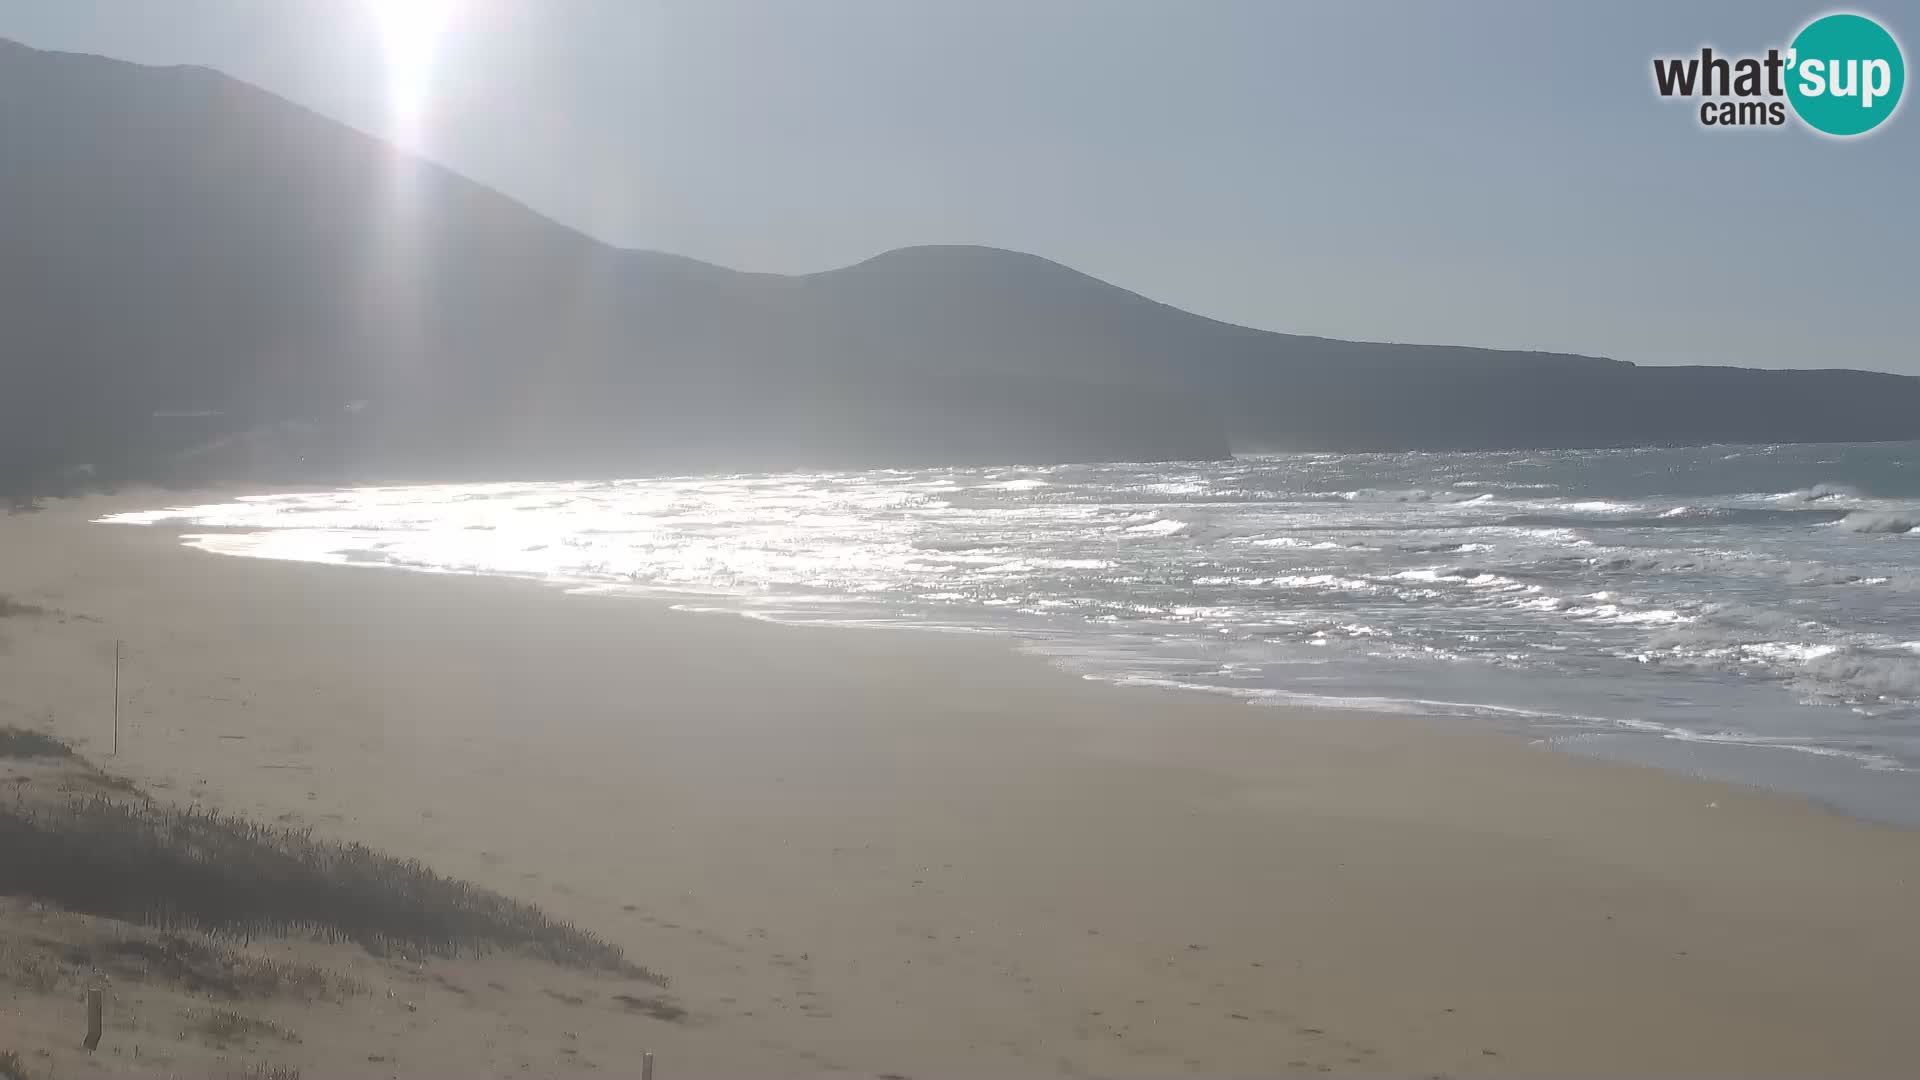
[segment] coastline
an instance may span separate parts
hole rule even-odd
[[[1310,455],[1179,472],[1123,465],[1074,468],[921,470],[382,487],[266,494],[107,516],[105,522],[194,527],[188,545],[217,554],[521,577],[571,591],[637,596],[779,622],[982,632],[1005,636],[1077,675],[1297,707],[1410,713],[1519,731],[1569,749],[1784,791],[1872,820],[1920,828],[1920,740],[1913,734],[1920,644],[1900,629],[1920,621],[1920,550],[1870,525],[1902,519],[1899,499],[1816,478],[1850,470],[1892,492],[1908,492],[1897,461],[1851,446],[1736,454],[1633,451],[1589,477],[1585,455],[1513,460],[1474,454],[1444,463],[1398,455],[1365,464]],[[1677,493],[1647,478],[1698,466],[1702,474]]]
[[[0,705],[5,721],[55,733],[105,763],[113,640],[126,642],[119,771],[166,795],[377,846],[525,899],[604,935],[671,977],[697,1022],[643,1033],[677,1075],[788,1070],[851,1075],[1277,1073],[1584,1073],[1897,1074],[1920,1053],[1903,998],[1920,951],[1910,932],[1911,883],[1920,879],[1920,834],[1848,818],[1789,796],[1550,750],[1516,736],[1396,716],[1277,707],[1074,679],[994,638],[811,629],[667,610],[657,602],[567,595],[534,583],[222,557],[183,548],[173,530],[88,524],[144,497],[120,495],[0,518],[0,593],[49,613],[0,620]]]

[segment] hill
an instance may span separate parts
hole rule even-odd
[[[206,69],[150,67],[0,43],[0,455],[0,489],[34,483],[83,463],[106,477],[272,476],[277,479],[496,477],[705,469],[1017,461],[1197,459],[1249,448],[1376,449],[1920,437],[1920,380],[1867,373],[1657,369],[1570,355],[1336,341],[1259,331],[1185,313],[1035,256],[977,247],[912,247],[829,272],[790,277],[742,273],[668,254],[618,249],[547,219],[501,194],[275,96]]]

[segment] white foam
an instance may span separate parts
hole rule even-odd
[[[1642,625],[1652,626],[1685,624],[1692,621],[1692,616],[1670,609],[1632,610],[1616,604],[1608,603],[1587,607],[1569,607],[1564,609],[1568,615],[1625,626]]]
[[[1809,488],[1769,495],[1768,498],[1784,501],[1809,502],[1836,500],[1859,499],[1862,494],[1860,490],[1849,485],[1828,483],[1817,483]]]
[[[1378,590],[1380,586],[1368,580],[1323,573],[1304,575],[1281,575],[1266,579],[1264,583],[1287,588],[1365,592]]]
[[[1194,495],[1207,493],[1209,486],[1205,480],[1183,480],[1144,484],[1127,489],[1147,494],[1169,496]]]
[[[1377,550],[1359,545],[1343,544],[1328,540],[1310,540],[1294,537],[1284,537],[1257,538],[1245,541],[1249,546],[1329,551],[1336,550]]]
[[[1734,731],[1703,732],[1637,719],[1619,719],[1611,721],[1614,726],[1682,742],[1724,745],[1789,751],[1817,756],[1847,759],[1872,770],[1903,772],[1910,771],[1902,763],[1888,755],[1809,743],[1791,738],[1764,736]]]
[[[1802,663],[1832,655],[1838,651],[1838,646],[1829,644],[1770,642],[1740,645],[1742,653],[1764,660],[1788,663]]]
[[[1847,531],[1862,533],[1906,534],[1920,530],[1920,511],[1880,511],[1854,510],[1837,523],[1838,527]]]

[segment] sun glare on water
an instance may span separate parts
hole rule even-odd
[[[427,109],[435,60],[440,40],[455,12],[456,0],[367,0],[367,6],[379,28],[387,67],[390,103],[396,135],[405,145],[418,142]]]

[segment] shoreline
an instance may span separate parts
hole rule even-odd
[[[805,597],[792,605],[740,593],[684,591],[670,587],[532,573],[461,571],[433,565],[383,561],[380,550],[353,550],[331,558],[303,558],[303,553],[249,543],[262,535],[299,535],[251,526],[190,523],[140,495],[129,522],[100,522],[159,530],[209,555],[311,562],[331,566],[532,581],[566,594],[638,600],[684,612],[726,614],[778,625],[818,628],[899,630],[988,636],[1003,639],[1018,652],[1041,657],[1068,675],[1116,686],[1163,688],[1264,707],[1402,715],[1432,723],[1473,725],[1539,741],[1559,751],[1619,761],[1777,792],[1868,821],[1920,830],[1920,770],[1888,751],[1817,739],[1773,736],[1695,726],[1551,707],[1543,701],[1520,704],[1463,696],[1456,682],[1452,699],[1432,700],[1418,696],[1326,696],[1269,685],[1225,685],[1158,672],[1166,656],[1134,656],[1137,667],[1113,666],[1110,638],[1011,622],[997,624],[960,614],[946,620],[918,622],[898,611],[836,619],[828,609],[807,610]],[[248,497],[249,492],[182,492],[174,504],[205,495],[220,503]],[[1717,714],[1739,716],[1747,700],[1735,697],[1713,703]],[[269,499],[303,490],[295,488],[251,495]]]
[[[751,619],[716,619],[644,601],[602,605],[532,582],[441,574],[343,575],[333,566],[214,556],[180,546],[173,530],[90,526],[113,500],[92,498],[0,519],[0,593],[56,614],[0,620],[0,703],[10,721],[66,735],[102,761],[112,639],[128,642],[126,726],[115,768],[174,796],[375,845],[529,900],[610,938],[674,979],[699,1023],[646,1036],[686,1075],[765,1071],[769,1059],[817,1074],[1364,1072],[1368,1074],[1666,1072],[1888,1075],[1920,1053],[1901,996],[1920,951],[1907,929],[1920,834],[1845,817],[1792,796],[1550,750],[1511,735],[1413,717],[1275,707],[1078,679],[987,635],[828,634]]]

